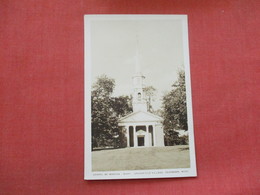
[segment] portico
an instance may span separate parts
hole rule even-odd
[[[127,147],[147,146],[145,147],[147,147],[156,145],[155,144],[154,129],[154,125],[149,125],[135,124],[131,126],[126,126],[127,143]]]
[[[162,127],[161,122],[162,119],[160,117],[148,112],[138,111],[139,112],[132,113],[120,119],[119,126],[123,127],[125,129],[125,133],[127,142],[127,147],[143,147],[160,146],[164,146],[164,140],[163,136],[164,136]]]

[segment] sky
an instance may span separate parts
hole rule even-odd
[[[90,47],[91,51],[91,70],[92,84],[96,81],[96,77],[105,74],[110,77],[115,79],[116,85],[113,96],[126,95],[131,95],[133,89],[132,84],[132,76],[134,75],[136,68],[136,63],[138,60],[139,68],[145,78],[144,82],[146,86],[152,86],[157,90],[155,100],[152,105],[155,110],[160,108],[161,104],[161,100],[164,93],[171,90],[171,86],[177,79],[177,71],[184,68],[183,40],[182,31],[182,25],[181,20],[165,19],[156,19],[147,20],[142,19],[136,20],[132,19],[124,20],[121,19],[115,20],[104,19],[98,20],[93,20],[91,23],[91,43]],[[138,58],[136,59],[137,54],[138,52]]]

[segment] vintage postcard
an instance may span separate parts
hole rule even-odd
[[[189,55],[187,15],[85,15],[84,21],[85,39],[85,60],[84,75],[85,94],[84,98],[85,104],[85,169],[84,176],[85,180],[118,179],[158,178],[181,177],[193,177],[197,176],[196,169],[192,110]]]

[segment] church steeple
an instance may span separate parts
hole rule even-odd
[[[138,40],[138,36],[137,38],[136,52],[135,61],[135,73],[133,77],[132,76],[133,82],[133,112],[142,111],[148,112],[147,111],[147,105],[143,91],[143,86],[145,77],[142,75],[139,60],[139,55]]]

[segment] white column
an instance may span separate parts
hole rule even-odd
[[[155,131],[155,125],[154,123],[152,127],[153,129],[153,141],[155,147],[156,145],[156,140],[155,136],[156,138]]]
[[[126,132],[127,136],[126,134],[127,142],[127,147],[130,147],[130,139],[129,130],[129,126],[127,124],[126,128]]]
[[[145,146],[148,146],[146,147],[150,146],[149,133],[149,125],[146,125],[146,133],[145,138],[146,136],[145,141]]]
[[[134,137],[133,142],[134,140],[134,147],[137,147],[138,146],[137,142],[136,129],[136,125],[133,126],[133,130],[134,132],[133,133]]]

